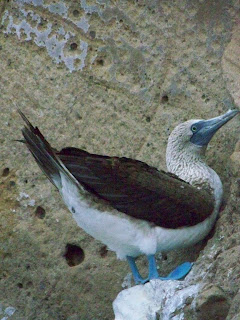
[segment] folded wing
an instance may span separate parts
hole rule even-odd
[[[132,217],[145,220],[159,226],[166,228],[177,228],[195,225],[203,221],[212,214],[214,206],[214,201],[211,193],[204,190],[198,190],[174,175],[160,171],[140,161],[126,158],[110,157],[91,154],[85,151],[75,148],[66,148],[56,153],[65,166],[78,181],[91,193],[101,199],[103,199],[110,203],[112,207]]]

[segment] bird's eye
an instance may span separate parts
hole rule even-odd
[[[197,127],[196,126],[192,126],[192,129],[191,127],[192,132],[196,132],[197,131]]]

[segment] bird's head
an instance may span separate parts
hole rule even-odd
[[[175,128],[169,137],[166,155],[166,161],[168,170],[193,185],[202,185],[203,182],[212,188],[215,187],[211,184],[212,179],[207,166],[204,160],[205,151],[208,144],[216,132],[225,124],[238,114],[239,110],[230,110],[223,115],[207,120],[190,120],[180,124]]]
[[[210,141],[216,132],[225,124],[238,114],[240,112],[237,110],[229,110],[224,114],[220,116],[206,120],[199,119],[197,120],[189,120],[185,122],[180,124],[174,129],[169,138],[169,144],[177,147],[177,146],[181,149],[189,149],[193,152],[194,151],[197,153],[204,153],[207,146]]]

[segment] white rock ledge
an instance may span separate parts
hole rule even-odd
[[[167,320],[171,319],[178,320],[184,320],[184,313],[183,308],[185,307],[187,298],[193,298],[190,307],[195,308],[195,299],[197,296],[200,288],[200,284],[188,285],[186,281],[169,281],[153,280],[143,285],[138,285],[120,292],[113,303],[113,308],[115,315],[115,320],[158,320],[156,319]]]

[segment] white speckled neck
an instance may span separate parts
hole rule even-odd
[[[168,142],[166,153],[166,162],[168,171],[175,174],[180,178],[187,182],[196,187],[203,188],[210,188],[215,196],[216,206],[220,205],[222,197],[222,184],[220,179],[216,172],[207,165],[205,161],[205,155],[206,147],[200,147],[194,144],[189,141],[184,141],[181,134],[181,130],[183,128],[183,124],[174,129],[172,133],[169,137]]]

